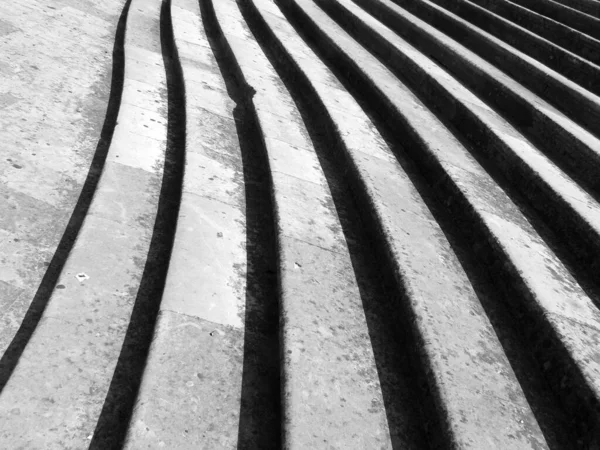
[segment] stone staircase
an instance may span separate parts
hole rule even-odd
[[[0,363],[0,448],[189,449],[349,448],[600,449],[600,205],[600,1],[583,0],[127,0],[115,40],[112,103],[106,118],[107,150],[94,161],[83,205],[74,208],[73,240],[63,253],[51,295],[31,302]]]

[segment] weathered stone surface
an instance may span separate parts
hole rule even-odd
[[[0,5],[0,260],[0,448],[405,448],[592,449],[600,446],[600,311],[600,213],[598,179],[600,171],[600,32],[597,0],[206,0],[16,0]]]

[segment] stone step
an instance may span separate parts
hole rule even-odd
[[[473,2],[506,19],[560,46],[569,51],[574,53],[596,65],[600,65],[600,41],[566,25],[507,0],[503,0],[494,2],[487,0],[475,0]]]
[[[232,447],[237,443],[242,384],[244,341],[246,330],[245,321],[248,238],[247,234],[244,166],[234,115],[235,103],[229,96],[200,17],[199,3],[182,0],[172,0],[166,21],[181,84],[185,97],[184,111],[185,123],[185,166],[179,214],[171,258],[153,339],[124,448],[151,448],[157,445],[172,449],[185,447],[201,440],[207,448]]]
[[[4,418],[0,427],[0,448],[83,448],[89,446],[111,385],[111,381],[126,339],[132,313],[144,287],[149,284],[144,275],[154,262],[148,254],[152,245],[152,233],[158,209],[167,138],[167,119],[166,78],[159,35],[161,2],[157,0],[132,0],[126,20],[124,83],[117,123],[101,177],[85,220],[41,319],[0,395],[0,409]],[[136,61],[144,61],[146,74],[154,80],[152,84],[138,80]]]
[[[518,4],[522,6],[545,16],[595,38],[600,40],[600,19],[581,12],[554,0],[513,0]]]
[[[596,0],[560,0],[560,3],[587,14],[600,19],[600,2]]]
[[[596,95],[600,94],[600,86],[599,79],[600,67],[564,49],[516,24],[509,21],[477,4],[467,0],[461,0],[457,2],[446,0],[434,0],[433,2],[467,21],[473,25],[508,44],[523,53],[580,85]]]
[[[240,448],[591,449],[600,445],[600,353],[600,284],[596,275],[600,260],[600,100],[594,93],[600,44],[594,26],[599,19],[550,0],[376,0],[125,0],[115,45],[112,91],[100,141],[79,201],[42,284],[55,286],[47,302],[34,285],[20,291],[19,313],[0,312],[13,319],[0,339],[7,351],[0,357],[0,448]],[[10,23],[0,19],[0,35],[11,34],[15,16],[31,29],[47,21],[76,21],[91,3],[56,0],[56,6],[16,0]],[[22,283],[31,271],[20,245],[0,247],[4,279]],[[43,200],[50,201],[47,187],[63,176],[50,153],[44,155],[48,181],[39,166],[22,172],[44,184]],[[68,26],[56,41],[56,54],[64,59],[73,45]],[[32,181],[16,186],[14,174],[3,171],[4,194],[32,188]],[[1,73],[18,66],[13,40],[11,46]],[[88,21],[89,35],[101,36],[108,22]],[[67,142],[73,126],[46,128]],[[597,0],[566,0],[562,2],[583,10]],[[82,59],[82,68],[60,82],[73,83],[90,64]],[[60,214],[41,208],[37,215],[47,222]],[[10,151],[9,166],[27,144]],[[0,93],[0,108],[14,100]],[[73,205],[55,206],[64,214]],[[59,220],[50,233],[66,226]]]
[[[530,142],[499,115],[444,70],[359,7],[346,0],[339,0],[335,2],[320,3],[360,42],[374,53],[400,79],[404,80],[412,91],[449,127],[457,131],[468,144],[479,161],[486,160],[488,171],[501,172],[503,183],[520,192],[522,197],[528,199],[530,205],[549,225],[577,258],[585,261],[585,265],[598,267],[600,254],[600,205],[574,181],[566,175]]]
[[[500,405],[508,390],[518,389],[515,378],[478,300],[451,249],[411,181],[361,108],[341,86],[332,96],[332,86],[324,81],[335,77],[302,42],[289,24],[272,16],[269,1],[254,0],[251,8],[271,36],[269,48],[279,48],[283,55],[277,59],[288,64],[296,74],[294,79],[303,81],[299,88],[309,103],[319,102],[340,143],[340,153],[349,168],[344,170],[352,174],[356,197],[363,200],[362,206],[383,243],[383,252],[405,294],[404,305],[399,304],[397,308],[406,308],[414,321],[415,332],[421,345],[420,355],[427,370],[428,376],[448,442],[476,447],[492,443],[499,448],[518,448],[534,441],[544,443],[541,433],[536,434],[535,418],[524,408],[520,419],[514,417]],[[489,365],[476,359],[476,351],[467,356],[452,349],[477,347],[483,345],[498,357]],[[439,276],[434,286],[425,284],[417,272],[424,267],[432,268]],[[528,427],[529,434],[522,441],[514,442],[507,436],[522,426]],[[469,324],[469,329],[459,333],[449,331],[457,321]],[[468,396],[471,406],[468,413],[462,408],[468,385],[473,389]],[[308,2],[290,5],[316,12]],[[505,424],[497,428],[498,433],[490,433],[489,426],[492,422]],[[479,429],[485,429],[485,444],[477,437]],[[441,261],[434,255],[446,254],[448,259]],[[490,384],[479,385],[481,380],[497,380]],[[468,311],[474,312],[468,321],[463,314]],[[290,14],[297,17],[300,10],[292,10]],[[453,337],[440,340],[439,336]],[[478,342],[471,341],[477,336]]]
[[[253,109],[262,137],[272,178],[272,191],[278,247],[279,275],[282,430],[282,446],[286,448],[302,448],[324,446],[372,448],[386,445],[389,440],[389,431],[372,348],[367,339],[368,331],[360,294],[349,253],[326,178],[321,167],[311,139],[295,103],[248,27],[235,1],[220,0],[211,4],[222,36],[237,65],[239,82],[253,91],[249,107]]]
[[[592,133],[599,135],[597,124],[600,117],[600,100],[597,96],[537,61],[533,58],[515,49],[511,46],[434,3],[427,0],[421,0],[413,2],[402,0],[395,0],[398,6],[416,16],[450,38],[496,67],[532,92],[557,108],[573,120],[584,126]]]
[[[600,141],[593,135],[595,127],[589,132],[576,123],[572,115],[565,115],[517,81],[506,74],[507,62],[486,61],[440,31],[387,0],[382,0],[377,3],[359,0],[358,3],[416,48],[450,72],[453,76],[506,118],[517,129],[574,179],[592,193],[597,192],[598,184],[596,174],[600,167]]]
[[[590,364],[593,338],[600,331],[597,324],[600,313],[560,260],[540,237],[515,205],[459,142],[419,100],[383,65],[347,35],[319,9],[314,5],[299,0],[291,2],[293,15],[324,49],[322,55],[330,55],[332,64],[339,64],[340,72],[354,78],[356,85],[360,85],[361,93],[385,119],[390,128],[403,135],[408,142],[403,146],[420,167],[432,186],[438,191],[438,197],[452,205],[456,220],[463,216],[472,236],[481,238],[478,244],[482,258],[486,252],[491,255],[486,259],[499,261],[496,276],[517,287],[518,298],[510,298],[512,308],[527,318],[534,326],[541,341],[532,340],[532,353],[543,346],[549,351],[538,355],[540,368],[561,390],[557,391],[565,408],[571,408],[571,413],[585,423],[582,428],[587,440],[594,438],[600,387],[597,383],[599,368]],[[573,395],[580,399],[575,401]]]

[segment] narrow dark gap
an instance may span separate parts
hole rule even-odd
[[[552,250],[561,260],[571,274],[597,306],[600,305],[600,281],[597,276],[598,258],[598,246],[591,243],[589,239],[594,239],[594,232],[581,227],[571,211],[560,211],[566,207],[561,203],[556,204],[553,200],[553,194],[547,191],[536,182],[527,182],[532,178],[527,169],[522,167],[516,160],[512,161],[508,158],[491,159],[490,154],[483,154],[477,148],[490,148],[492,154],[504,154],[506,150],[498,148],[499,144],[492,134],[486,130],[479,120],[463,107],[454,103],[442,90],[431,83],[419,83],[414,76],[407,76],[408,68],[405,73],[395,70],[396,75],[405,82],[453,133],[494,180],[508,195]],[[390,66],[388,58],[384,57],[385,50],[380,49],[372,53],[384,64]],[[378,48],[377,44],[369,45],[373,51]],[[527,199],[522,191],[527,189]],[[554,387],[561,385],[555,381]]]
[[[389,112],[389,108],[368,81],[355,74],[353,66],[338,55],[326,38],[310,25],[301,11],[295,10],[287,11],[283,9],[288,19],[313,50],[319,55],[372,119],[378,130],[396,152],[399,161],[444,232],[467,274],[491,322],[546,439],[552,450],[563,450],[586,447],[585,437],[590,417],[585,406],[573,417],[566,414],[563,402],[555,396],[557,386],[554,380],[548,382],[541,358],[553,367],[564,368],[561,359],[562,349],[550,349],[551,338],[533,319],[535,312],[527,311],[512,299],[524,297],[524,289],[515,282],[510,270],[490,243],[489,238],[479,225],[473,214],[455,192],[455,188],[443,173],[420,154],[419,143],[409,134],[399,135],[398,128],[400,124]],[[553,370],[559,378],[565,371]]]
[[[165,284],[177,223],[182,190],[183,173],[185,161],[185,96],[181,68],[173,39],[170,11],[170,0],[164,0],[161,7],[160,28],[161,47],[166,74],[168,93],[168,113],[167,142],[163,175],[156,217],[147,258],[124,341],[107,395],[90,444],[90,449],[114,449],[121,448],[124,442],[146,362],[149,349],[153,337],[155,324]]]
[[[505,281],[495,280],[500,295],[485,308],[489,315],[496,314],[501,325],[494,325],[498,335],[502,333],[515,335],[524,349],[529,345],[529,355],[523,350],[523,357],[530,361],[512,365],[516,373],[525,363],[544,386],[533,387],[546,407],[538,412],[544,415],[548,428],[543,430],[554,433],[554,437],[562,449],[589,448],[585,437],[597,419],[595,400],[589,398],[590,404],[576,404],[573,400],[574,393],[584,400],[589,395],[574,388],[572,392],[565,392],[564,380],[570,372],[573,383],[585,384],[579,371],[571,361],[565,361],[566,350],[558,337],[544,330],[540,324],[536,324],[534,317],[543,315],[542,311],[525,311],[526,307],[512,307],[509,299],[517,297],[528,299],[527,288],[518,286],[517,269],[504,265],[493,255],[499,253],[499,249],[493,248],[493,244],[486,244],[474,252],[491,268],[483,271],[481,264],[472,268],[482,273],[478,277],[486,276],[491,281],[494,271],[501,274]],[[543,194],[536,198],[526,198],[494,161],[479,153],[474,147],[495,145],[485,134],[465,125],[470,122],[465,118],[459,129],[438,112],[443,123],[454,135],[513,202],[548,246],[557,256],[589,297],[598,307],[600,300],[600,287],[596,271],[594,247],[584,249],[582,241],[575,241],[574,245],[566,244],[574,236],[569,228],[565,229],[562,223],[552,223],[558,216],[546,211],[543,217],[539,212],[539,204],[546,201]],[[546,364],[558,369],[550,372],[545,369]],[[485,239],[489,242],[492,238],[483,234],[478,240]],[[456,211],[464,211],[466,207],[456,205]],[[507,344],[503,344],[505,348],[512,345],[505,337]],[[524,372],[520,380],[528,380]],[[534,408],[536,403],[527,397]],[[530,190],[541,191],[530,185]]]
[[[443,434],[427,385],[423,367],[420,363],[414,336],[412,336],[409,318],[397,305],[403,303],[403,295],[396,282],[390,264],[385,263],[383,243],[378,240],[379,232],[369,209],[370,202],[353,174],[344,147],[324,106],[317,94],[301,72],[297,71],[277,39],[250,2],[240,1],[241,11],[257,41],[274,66],[279,76],[293,97],[309,133],[329,187],[348,247],[364,309],[382,391],[393,449],[414,448],[438,448],[444,445],[440,439]]]
[[[509,21],[513,24],[524,28],[540,37],[544,38],[559,46],[564,50],[574,53],[592,63],[597,65],[600,62],[597,43],[588,39],[583,35],[557,22],[533,12],[516,4],[507,2],[491,2],[487,0],[477,0],[473,2]]]
[[[503,149],[491,132],[486,130],[478,118],[444,92],[442,88],[431,83],[423,83],[417,69],[411,69],[408,64],[402,64],[404,73],[391,67],[390,58],[382,44],[373,40],[369,42],[362,40],[366,48],[385,65],[417,95],[455,135],[494,180],[510,197],[544,240],[563,262],[569,271],[596,305],[600,307],[600,281],[597,276],[600,244],[593,244],[595,233],[573,215],[577,214],[561,212],[565,207],[563,203],[554,201],[554,194],[546,189],[543,184],[536,181],[529,182],[533,177],[527,167],[514,158],[500,156],[495,162],[491,155],[511,154],[511,149]],[[338,23],[356,37],[359,26],[353,21],[343,20]],[[486,155],[477,148],[488,148]],[[519,115],[515,112],[509,120]],[[523,190],[527,190],[527,197],[523,194]],[[362,37],[367,36],[363,29]],[[491,107],[496,106],[488,101]],[[335,14],[337,21],[339,16]]]
[[[441,5],[424,3],[424,1],[391,0],[399,7],[409,12],[455,41],[490,64],[498,68],[509,77],[554,107],[590,133],[599,136],[597,125],[599,112],[586,98],[570,88],[566,88],[559,78],[552,77],[537,68],[535,64],[530,63],[519,55],[495,44],[488,36],[479,32],[477,27],[468,27],[464,22],[470,22],[460,17],[455,18],[456,14]],[[419,49],[421,43],[432,45],[429,38],[422,36],[412,43]],[[496,98],[496,103],[500,105],[510,99],[513,104],[521,104],[521,100],[515,101],[513,95],[506,98]],[[449,67],[453,64],[439,63],[445,66]],[[379,17],[386,24],[385,17]],[[403,30],[404,25],[395,31]],[[491,88],[481,91],[487,93]],[[526,132],[527,126],[521,128]],[[365,4],[365,0],[361,0],[361,4]],[[516,111],[522,113],[517,106]],[[596,82],[596,88],[600,87]]]
[[[556,45],[532,33],[534,36],[514,25],[483,7],[467,0],[462,1],[432,0],[434,3],[493,36],[499,40],[568,78],[582,87],[598,95],[599,86],[597,82],[598,74],[598,67],[585,61]]]
[[[88,211],[102,173],[116,125],[122,94],[124,78],[124,51],[125,27],[131,0],[126,0],[117,24],[112,55],[112,71],[110,91],[104,122],[91,164],[75,207],[55,252],[18,330],[0,360],[0,392],[2,391],[12,374],[26,346],[34,332],[40,320],[78,235]]]
[[[243,371],[237,449],[281,449],[281,408],[280,375],[278,259],[274,209],[272,197],[272,182],[267,155],[252,104],[253,89],[247,85],[231,50],[220,29],[211,0],[199,0],[202,21],[229,95],[236,103],[234,117],[242,156],[246,207],[247,271]]]
[[[593,239],[594,232],[579,224],[577,219],[560,211],[566,208],[563,203],[554,201],[554,194],[548,191],[541,182],[531,181],[535,177],[525,164],[519,163],[518,158],[501,155],[512,154],[512,150],[505,148],[479,118],[456,100],[434,81],[428,81],[428,76],[410,62],[390,63],[395,56],[390,57],[386,42],[382,39],[367,39],[367,29],[356,19],[345,16],[337,10],[325,8],[335,21],[361,43],[384,65],[390,69],[436,116],[461,142],[470,153],[502,189],[515,203],[552,250],[560,257],[574,277],[596,304],[600,305],[600,281],[597,276],[598,245],[590,245],[589,239]],[[487,153],[478,149],[488,148]],[[522,193],[527,189],[527,197]]]
[[[557,2],[593,17],[600,18],[600,3],[596,0],[561,0]]]
[[[537,110],[523,97],[509,89],[505,89],[502,83],[486,74],[484,70],[476,66],[472,66],[461,58],[457,58],[452,51],[427,33],[411,25],[407,25],[403,18],[387,9],[381,4],[363,0],[352,0],[358,5],[393,31],[399,36],[445,70],[502,117],[539,149],[558,167],[579,184],[581,188],[598,201],[600,201],[600,185],[595,174],[599,167],[598,157],[575,138],[556,124],[541,110]],[[458,37],[465,35],[460,26],[456,27],[447,19],[443,19],[444,24],[440,26],[441,19],[420,17],[425,21],[447,35],[450,40],[481,57],[493,66],[522,85],[523,89],[535,92],[523,79],[512,75],[503,64],[509,67],[512,63],[499,58],[486,57],[487,49],[494,47],[484,43],[484,51],[477,52],[473,44]],[[548,96],[538,91],[537,96],[552,104],[552,97],[559,95],[559,89],[554,86]],[[414,11],[410,12],[419,16],[425,15]],[[560,105],[556,104],[557,109],[561,110]],[[491,55],[496,50],[490,50]],[[588,125],[582,124],[583,129]],[[402,6],[407,9],[407,5]]]
[[[567,7],[554,0],[516,0],[513,2],[523,7],[549,18],[564,25],[579,31],[600,40],[600,23],[593,16],[587,15],[569,7]]]

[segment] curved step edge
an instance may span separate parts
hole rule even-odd
[[[600,18],[600,2],[596,0],[559,0],[559,3],[564,4],[564,5],[577,10],[584,13],[592,16],[596,18]]]
[[[161,173],[165,153],[167,133],[166,78],[159,39],[160,1],[133,0],[127,17],[125,41],[125,77],[118,121],[101,178],[86,218],[41,320],[12,375],[0,396],[0,409],[4,418],[0,434],[0,446],[4,448],[62,446],[83,448],[89,445],[109,387],[121,348],[146,261],[158,205]],[[148,68],[154,75],[155,85],[137,81],[135,62],[140,56],[143,61],[152,61]]]
[[[287,448],[305,448],[324,445],[328,442],[339,446],[368,448],[386,446],[390,440],[381,390],[361,299],[348,249],[328,186],[310,138],[293,100],[247,26],[235,1],[218,0],[212,3],[221,32],[238,65],[240,81],[255,90],[251,103],[264,141],[272,176],[279,256],[281,369],[282,373],[282,447]]]
[[[293,0],[295,5],[302,4],[311,14],[306,14],[299,8],[293,9],[297,17],[301,16],[314,35],[345,65],[344,72],[355,75],[370,98],[379,97],[378,105],[394,130],[401,122],[413,145],[407,145],[405,149],[415,149],[411,154],[431,176],[431,184],[440,188],[440,198],[452,198],[462,216],[468,218],[464,225],[472,224],[472,231],[483,237],[488,251],[502,264],[498,266],[518,288],[523,302],[512,306],[524,314],[535,326],[533,345],[544,371],[557,386],[557,392],[566,408],[583,423],[582,436],[591,440],[600,430],[594,428],[598,419],[597,406],[600,399],[600,364],[593,342],[600,338],[600,313],[559,260],[539,237],[514,205],[444,127],[434,125],[438,120],[404,87],[376,60],[361,47],[348,37],[344,38],[344,52],[338,41],[345,33],[315,5],[310,10],[303,0]],[[325,29],[335,30],[335,37],[327,33]],[[423,118],[428,116],[430,120],[425,127]],[[547,342],[551,342],[551,350],[541,351],[547,348]],[[350,46],[356,50],[345,54]],[[315,16],[319,18],[319,23],[312,22]],[[448,163],[448,150],[453,150]]]
[[[444,122],[449,123],[470,142],[471,150],[487,158],[491,166],[500,171],[508,182],[519,190],[522,196],[529,200],[531,208],[537,211],[556,232],[578,259],[593,267],[600,266],[600,205],[557,167],[523,136],[450,75],[385,26],[353,3],[346,0],[337,0],[325,3],[315,0],[347,27],[355,39],[373,52],[393,72],[407,81],[410,87]]]
[[[600,65],[600,41],[578,30],[568,26],[522,6],[507,0],[503,0],[499,2],[491,2],[488,0],[474,0],[479,6],[483,7],[528,30],[568,50],[597,65]]]
[[[464,19],[428,0],[419,0],[415,2],[409,2],[405,0],[393,0],[398,8],[404,9],[443,33],[469,50],[493,65],[538,96],[554,106],[575,121],[597,136],[600,134],[596,124],[600,121],[600,98],[572,81],[486,32],[472,25]]]
[[[450,2],[446,0],[433,0],[434,3],[457,15],[480,29],[502,41],[538,62],[596,95],[600,95],[600,85],[598,81],[600,69],[597,65],[555,44],[549,40],[538,35],[469,0],[462,0],[458,2]]]
[[[544,439],[521,392],[507,411],[505,399],[508,392],[517,393],[520,388],[490,324],[470,284],[443,235],[407,176],[355,100],[342,88],[333,95],[331,85],[325,81],[334,77],[305,44],[296,37],[291,26],[270,17],[268,0],[254,0],[250,4],[268,29],[293,69],[311,90],[310,98],[320,102],[336,130],[344,152],[342,156],[363,207],[372,219],[385,246],[389,264],[393,266],[397,281],[404,286],[407,298],[406,308],[411,316],[422,347],[420,352],[445,423],[449,427],[448,441],[463,445],[468,442],[474,448],[489,444],[488,438],[499,448],[517,448],[533,444],[544,446]],[[465,354],[457,348],[478,349],[495,355],[492,362],[479,361],[478,350]],[[420,272],[424,267],[440,276],[425,279]],[[461,323],[461,331],[455,330],[454,323]],[[503,423],[492,431],[491,423]],[[513,442],[511,434],[523,437]],[[444,255],[442,262],[438,255]]]
[[[596,174],[600,169],[600,140],[508,76],[458,43],[448,38],[431,26],[387,0],[375,2],[356,0],[355,2],[385,25],[396,32],[428,57],[436,61],[457,79],[492,106],[524,134],[552,159],[566,172],[590,191],[597,192],[599,186]],[[514,114],[519,110],[524,114]]]
[[[514,0],[514,2],[522,6],[579,31],[600,40],[600,20],[594,17],[562,4],[553,0]]]
[[[202,25],[198,3],[181,0],[171,0],[167,6],[169,17],[164,19],[170,27],[175,64],[185,93],[185,166],[180,206],[170,263],[153,338],[125,443],[125,448],[164,446],[168,448],[184,448],[199,442],[208,447],[235,447],[237,440],[242,385],[246,283],[246,227],[243,166],[233,115],[234,104],[227,94],[226,88]]]

